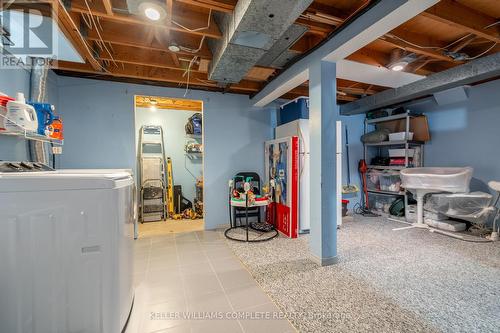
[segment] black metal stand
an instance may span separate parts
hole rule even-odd
[[[231,196],[229,197],[230,215],[230,228],[226,229],[224,233],[225,237],[231,240],[240,242],[244,242],[253,243],[267,241],[272,239],[278,236],[278,232],[274,226],[271,230],[267,232],[263,232],[257,239],[249,239],[249,233],[248,210],[248,196],[249,195],[245,194],[245,226],[240,225],[236,225],[236,220],[233,225],[232,215]],[[246,232],[246,239],[240,239],[232,237],[229,233],[232,230],[241,229],[244,228]],[[265,234],[271,234],[265,238],[259,238]]]

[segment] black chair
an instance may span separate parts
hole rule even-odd
[[[248,178],[251,178],[250,184],[254,194],[259,195],[261,194],[261,184],[260,177],[257,173],[253,172],[238,172],[234,177],[234,188],[240,192],[240,194],[244,192],[243,188],[245,183]],[[245,207],[233,207],[233,220],[236,227],[236,219],[239,218],[240,220],[240,226],[241,224],[241,218],[245,218]],[[248,217],[257,217],[257,222],[261,222],[261,207],[254,207],[252,208],[248,208]]]

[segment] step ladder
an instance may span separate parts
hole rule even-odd
[[[161,126],[146,125],[141,127],[139,141],[140,186],[141,216],[141,222],[147,222],[160,221],[166,219],[167,215],[166,207],[167,189],[166,161],[165,156],[163,130]]]

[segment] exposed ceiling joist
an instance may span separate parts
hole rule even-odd
[[[492,26],[497,20],[490,16],[488,16],[473,9],[465,6],[455,1],[447,0],[442,0],[439,3],[422,13],[423,16],[441,22],[455,26],[463,30],[494,42],[500,43],[500,36],[498,30],[498,26]]]
[[[93,69],[98,70],[102,68],[98,61],[94,58],[93,53],[82,36],[79,29],[76,25],[73,19],[70,14],[66,9],[61,0],[55,0],[53,1],[55,12],[54,18],[55,17],[59,26],[68,39],[69,39],[77,51],[84,59],[88,61]]]
[[[395,47],[417,54],[426,56],[443,61],[455,62],[453,59],[445,55],[441,52],[428,48],[423,48],[417,47],[413,45],[398,38],[400,36],[390,33],[381,37],[378,39]],[[438,41],[431,41],[427,38],[423,38],[417,34],[413,33],[405,33],[404,39],[416,45],[439,45]]]
[[[145,50],[138,48],[127,47],[116,45],[113,48],[112,56],[105,52],[101,52],[98,56],[99,59],[107,61],[141,66],[145,66],[175,70],[180,70],[185,71],[188,63],[192,60],[193,56],[177,56],[177,54],[163,51],[149,50]],[[248,73],[245,77],[245,79],[253,81],[264,81],[275,72],[274,68],[255,66]],[[208,73],[208,66],[202,65],[200,60],[198,62],[191,67],[191,72]],[[184,69],[181,65],[181,63],[185,64]]]
[[[119,45],[113,45],[112,55],[110,55],[106,52],[100,52],[97,58],[104,60],[130,64],[136,65],[151,66],[170,69],[179,69],[179,64],[171,56],[170,52],[138,48],[134,47],[127,47]],[[191,60],[193,56],[185,56],[185,58]]]
[[[137,29],[140,26],[154,26],[161,30],[170,30],[192,35],[209,37],[217,39],[222,38],[222,35],[212,16],[210,21],[210,25],[207,29],[199,30],[194,29],[191,31],[185,29],[177,25],[172,24],[169,26],[164,23],[159,24],[149,20],[135,16],[131,16],[118,14],[110,15],[110,14],[98,11],[92,11],[92,15],[112,21],[136,26]],[[183,15],[175,14],[171,15],[171,20],[178,22],[187,27],[199,27],[200,22],[207,22],[207,14],[196,12],[183,12]],[[87,8],[77,3],[72,3],[70,10],[77,13],[86,14],[90,14]]]
[[[168,41],[170,38],[170,31],[172,24],[173,3],[173,0],[165,0],[166,2],[166,17],[165,21],[166,31],[166,35],[165,37]]]
[[[101,32],[101,36],[104,42],[108,42],[114,44],[126,46],[146,49],[158,51],[170,52],[167,47],[167,46],[156,41],[149,43],[142,38],[138,38],[132,39],[129,36],[121,34],[115,34],[104,31],[105,32]],[[182,55],[192,56],[197,55],[203,58],[209,59],[213,56],[205,44],[204,44],[200,50],[196,54],[189,52],[180,50],[177,54]],[[93,31],[89,31],[87,38],[88,40],[97,41],[99,42],[101,40],[99,36]]]
[[[230,13],[233,11],[236,4],[237,0],[221,0],[217,1],[211,0],[176,0],[179,2],[204,8],[206,8],[221,12]]]
[[[393,1],[381,1],[376,3],[353,21],[333,35],[330,39],[308,55],[296,62],[266,85],[261,91],[252,98],[254,106],[264,106],[307,80],[309,76],[309,64],[313,61],[331,61],[336,62],[346,57],[402,24],[438,2],[440,0],[395,0]]]
[[[83,73],[119,77],[123,78],[140,79],[150,81],[154,81],[176,83],[182,87],[186,87],[187,76],[183,75],[184,70],[175,70],[162,68],[158,68],[154,73],[150,72],[153,67],[129,65],[119,66],[105,72],[101,71],[97,71],[87,64],[70,63],[63,61],[58,61],[55,65],[54,69]],[[190,75],[190,85],[195,86],[218,88],[217,83],[213,81],[208,80],[206,73],[192,72]],[[240,83],[232,85],[231,88],[233,91],[244,92],[253,92],[260,89],[260,83],[243,79]]]
[[[457,86],[469,84],[497,77],[500,75],[500,52],[477,59],[470,62],[450,69],[445,71],[433,74],[422,80],[397,88],[383,91],[377,94],[341,106],[340,109],[342,115],[350,115],[364,113],[368,111],[423,97],[436,92],[452,88]]]
[[[107,14],[112,16],[113,14],[114,16],[113,9],[112,0],[102,0],[104,8],[105,8]]]
[[[369,65],[381,67],[385,67],[388,63],[390,57],[384,53],[370,48],[366,47],[347,57],[346,59]]]

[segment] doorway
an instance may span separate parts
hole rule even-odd
[[[136,151],[137,163],[136,168],[139,210],[139,236],[144,237],[193,231],[204,230],[203,181],[203,106],[203,101],[154,96],[135,95],[134,104]]]

